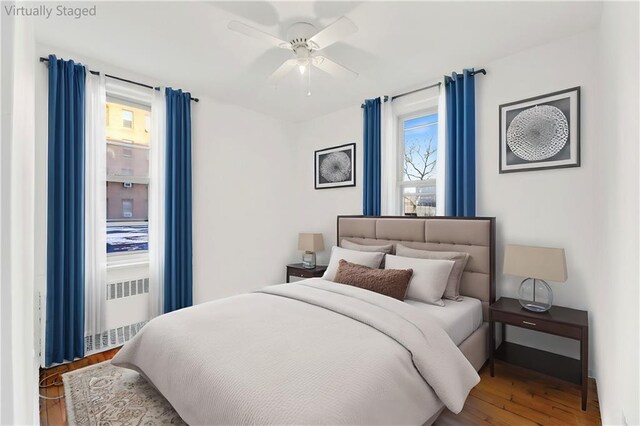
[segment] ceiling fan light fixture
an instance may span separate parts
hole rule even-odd
[[[308,68],[306,67],[311,65],[309,58],[308,51],[304,51],[304,52],[299,51],[295,53],[297,53],[299,57],[297,60],[297,65],[300,75],[304,75],[307,69]]]
[[[293,51],[295,57],[288,60],[281,64],[279,68],[271,74],[268,81],[272,83],[276,82],[297,67],[301,76],[306,76],[310,88],[310,77],[313,66],[336,78],[348,79],[356,78],[358,74],[344,66],[322,55],[315,55],[316,52],[329,46],[356,32],[358,28],[349,19],[343,16],[328,26],[318,31],[312,24],[305,22],[297,22],[291,25],[287,32],[286,41],[258,29],[237,21],[231,21],[228,25],[229,29],[253,38],[258,39],[278,47]],[[310,89],[307,95],[311,95]]]

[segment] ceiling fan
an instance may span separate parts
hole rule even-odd
[[[356,25],[346,17],[342,17],[332,24],[319,31],[312,24],[304,22],[297,22],[291,25],[287,32],[287,41],[281,39],[238,21],[231,21],[228,25],[229,29],[266,42],[283,49],[292,50],[296,57],[284,62],[267,80],[271,83],[275,83],[287,74],[293,69],[297,67],[301,75],[307,72],[310,84],[310,73],[312,65],[336,78],[345,79],[357,78],[358,74],[344,66],[322,55],[315,53],[358,31]],[[311,95],[310,88],[307,94]]]

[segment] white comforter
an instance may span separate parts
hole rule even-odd
[[[456,414],[461,410],[469,391],[479,380],[477,373],[443,330],[426,315],[407,304],[366,290],[318,279],[312,279],[297,283],[266,287],[258,292],[210,302],[161,316],[148,323],[113,359],[113,364],[138,370],[162,393],[186,422],[192,425],[224,424],[422,424],[445,405]]]

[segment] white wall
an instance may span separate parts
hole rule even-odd
[[[8,423],[13,417],[13,399],[12,354],[10,348],[12,329],[12,320],[11,315],[12,309],[11,298],[12,288],[9,264],[10,260],[6,253],[10,252],[10,215],[6,211],[9,207],[6,202],[1,201],[9,197],[11,186],[11,178],[10,171],[11,157],[10,144],[3,142],[11,139],[13,123],[12,113],[13,91],[13,46],[15,29],[13,21],[0,16],[1,22],[0,32],[2,53],[0,67],[0,78],[2,97],[0,107],[2,114],[0,124],[1,132],[0,159],[0,318],[0,424]]]
[[[295,151],[294,166],[297,195],[296,195],[301,223],[300,232],[318,232],[324,235],[325,251],[317,254],[317,262],[325,265],[329,258],[331,246],[336,244],[336,216],[347,214],[362,214],[362,160],[363,156],[362,135],[362,111],[359,104],[351,108],[343,110],[293,126],[291,145]],[[356,143],[356,187],[314,190],[314,151],[348,143]]]
[[[638,202],[639,115],[638,86],[639,68],[639,8],[637,2],[629,3],[604,2],[599,38],[601,97],[599,119],[602,124],[596,154],[598,158],[598,204],[603,207],[603,220],[596,225],[601,234],[596,244],[601,261],[601,269],[596,281],[600,291],[594,305],[595,332],[598,340],[594,349],[598,360],[598,387],[603,424],[640,424],[639,354],[639,294],[638,263],[640,256],[638,245],[639,222],[640,214]]]
[[[193,139],[193,154],[194,304],[254,290],[268,284],[283,283],[285,278],[285,263],[298,260],[296,248],[301,201],[297,188],[294,152],[288,125],[279,120],[239,107],[225,105],[201,96],[201,101],[192,107]]]
[[[0,262],[0,424],[35,424],[38,420],[38,364],[35,349],[36,345],[34,295],[34,180],[35,173],[34,154],[34,89],[35,46],[32,23],[28,19],[8,18],[2,14],[2,134],[0,173],[1,209],[0,227],[2,256]]]

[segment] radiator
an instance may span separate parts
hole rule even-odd
[[[110,283],[106,284],[106,300],[121,299],[119,298],[135,296],[141,294],[149,293],[149,278],[142,278],[133,280]]]
[[[89,353],[107,349],[113,347],[120,346],[136,335],[139,331],[148,321],[142,321],[137,323],[124,326],[103,331],[104,332],[89,336],[85,336],[85,355]]]
[[[120,346],[135,336],[140,329],[149,321],[147,320],[142,321],[105,330],[94,335],[85,336],[85,354],[101,351],[114,347]],[[132,279],[106,283],[106,291],[105,295],[107,303],[110,301],[134,297],[149,293],[149,277]]]

